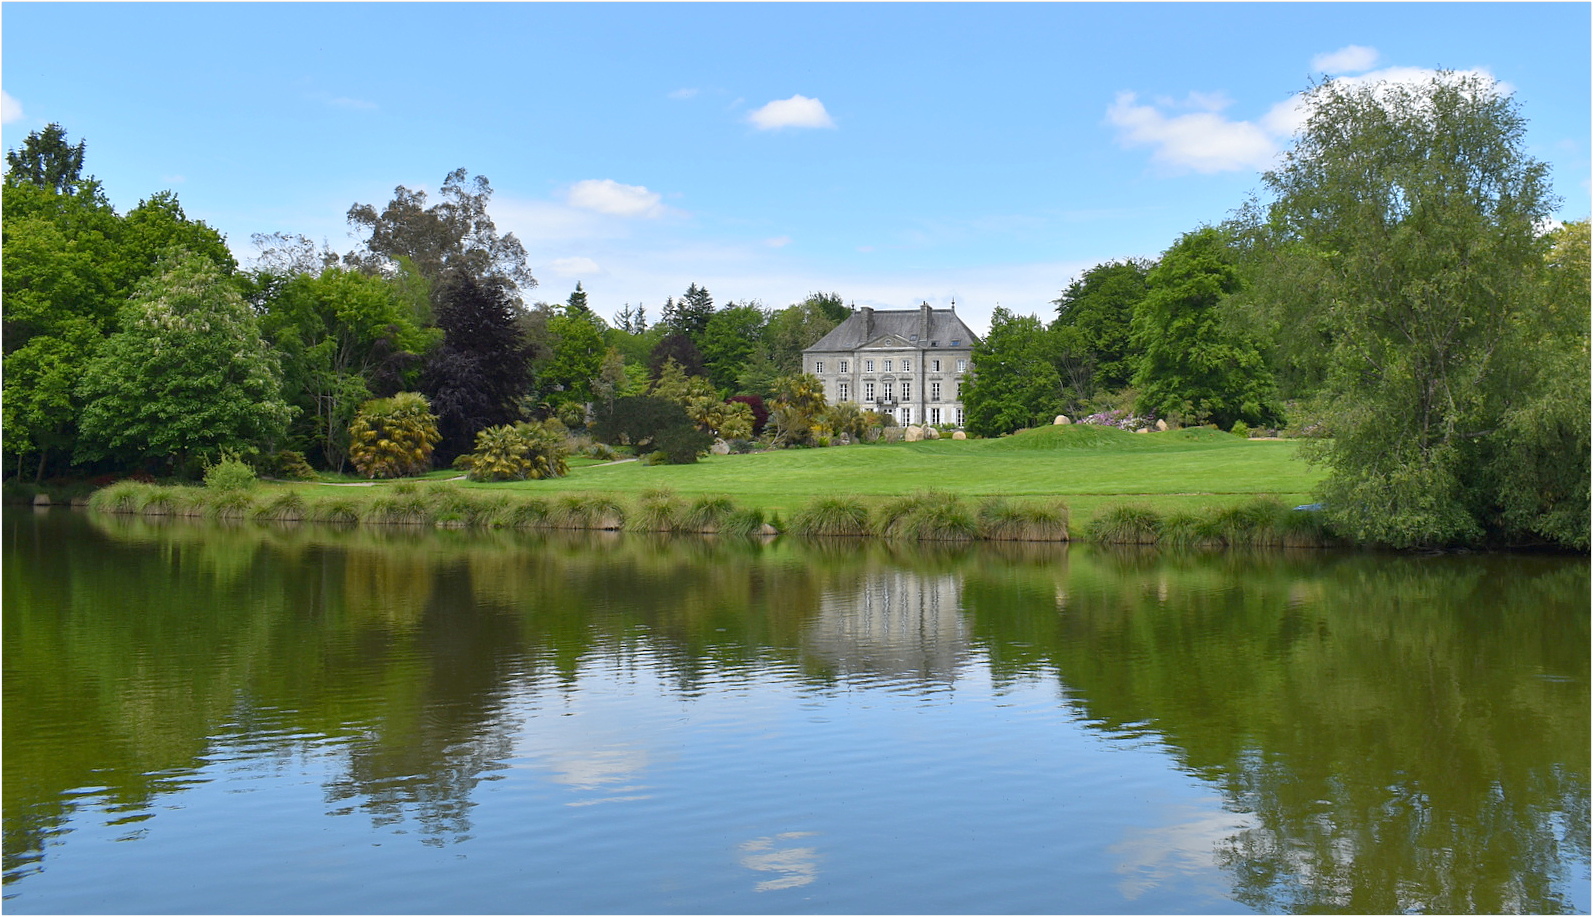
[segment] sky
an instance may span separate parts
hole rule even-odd
[[[881,310],[950,305],[981,334],[995,306],[1050,319],[1061,291],[1086,268],[1119,258],[1158,256],[1183,233],[1223,220],[1255,193],[1299,121],[1294,96],[1322,78],[1409,80],[1435,68],[1476,71],[1504,84],[1528,122],[1526,153],[1550,165],[1562,221],[1590,216],[1590,5],[1586,3],[747,3],[42,3],[0,2],[0,138],[8,151],[53,121],[87,144],[86,166],[121,212],[159,190],[175,190],[187,213],[221,231],[245,267],[255,256],[254,233],[300,233],[343,253],[357,247],[345,217],[352,204],[385,205],[399,185],[436,194],[448,172],[461,167],[492,182],[491,217],[524,243],[537,284],[525,300],[563,302],[579,281],[599,315],[642,304],[655,320],[665,299],[699,283],[722,305],[733,300],[780,308],[820,291]]]

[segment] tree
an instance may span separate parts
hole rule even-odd
[[[608,350],[598,326],[594,324],[590,311],[583,313],[567,307],[565,312],[548,319],[548,329],[553,339],[551,355],[538,368],[538,381],[548,402],[553,405],[572,404],[584,405],[594,400],[594,383],[602,372],[604,360]]]
[[[59,194],[69,194],[80,180],[84,162],[85,144],[82,140],[75,146],[68,144],[65,131],[59,123],[51,123],[41,132],[30,133],[19,150],[6,153],[7,181],[25,182]]]
[[[1265,174],[1264,183],[1274,196],[1265,230],[1271,244],[1316,260],[1320,286],[1313,306],[1327,360],[1324,420],[1331,434],[1315,455],[1329,470],[1322,492],[1335,525],[1357,539],[1396,546],[1457,544],[1508,534],[1509,520],[1498,518],[1497,459],[1521,444],[1521,409],[1536,396],[1572,400],[1586,423],[1586,391],[1533,392],[1531,367],[1586,347],[1586,300],[1578,303],[1577,331],[1543,334],[1541,282],[1545,241],[1536,230],[1553,211],[1546,166],[1525,155],[1525,123],[1514,102],[1498,85],[1479,77],[1442,72],[1421,83],[1356,86],[1329,80],[1304,93],[1310,117],[1278,168]],[[1534,451],[1533,461],[1572,461],[1586,469],[1586,455],[1566,456],[1554,448]],[[1586,376],[1585,355],[1566,359],[1571,376]],[[1587,514],[1585,495],[1574,511]]]
[[[1141,353],[1132,341],[1131,327],[1134,308],[1147,294],[1147,276],[1153,263],[1139,258],[1097,264],[1071,283],[1056,301],[1057,317],[1051,326],[1055,362],[1071,409],[1076,410],[1086,406],[1099,390],[1116,391],[1131,384]]]
[[[163,273],[142,283],[124,313],[119,331],[108,338],[85,370],[78,390],[84,404],[77,449],[79,460],[109,459],[129,463],[161,459],[189,472],[200,458],[216,459],[225,449],[245,456],[267,450],[282,438],[293,411],[281,397],[281,370],[278,355],[264,342],[251,309],[211,259],[189,253],[170,265]]]
[[[974,374],[964,387],[962,396],[966,411],[966,425],[969,431],[979,436],[996,436],[1050,421],[1059,408],[1061,383],[1055,367],[1048,356],[1045,327],[1037,317],[1016,315],[1000,306],[993,311],[990,332],[973,347]]]
[[[478,431],[474,451],[459,458],[454,464],[466,472],[471,481],[511,481],[536,480],[562,476],[568,472],[566,437],[562,427],[535,423],[521,422],[516,424],[491,427]]]
[[[769,413],[767,424],[773,435],[773,445],[812,445],[823,432],[822,424],[828,408],[822,381],[811,373],[795,373],[776,379],[774,385],[774,406]]]
[[[469,271],[448,272],[437,287],[437,325],[444,333],[443,343],[433,351],[422,375],[422,390],[427,393],[438,416],[442,439],[438,450],[440,461],[448,462],[471,448],[478,430],[518,420],[517,400],[527,392],[531,352],[516,321],[516,300],[503,279],[494,277],[480,279]]]
[[[400,392],[388,398],[374,399],[361,405],[350,430],[350,457],[358,472],[370,478],[389,478],[423,474],[430,469],[434,449],[439,440],[438,421],[424,395],[413,392]]]
[[[392,395],[414,379],[424,356],[441,335],[435,330],[418,328],[394,284],[385,279],[330,266],[317,274],[299,274],[280,284],[262,304],[261,330],[284,356],[284,392],[299,411],[289,442],[294,450],[319,453],[322,466],[340,471],[347,458],[349,428],[358,406],[376,396]]]
[[[686,335],[697,344],[714,312],[713,298],[707,289],[692,283],[679,302],[672,299],[666,301],[661,321],[670,331]]]
[[[698,429],[680,404],[669,399],[650,396],[625,396],[600,406],[595,430],[600,438],[609,443],[630,443],[641,456],[661,450],[672,464],[694,463],[699,453],[712,445],[712,437]]]
[[[662,338],[654,347],[649,356],[649,374],[655,381],[671,359],[681,366],[687,375],[702,376],[705,372],[704,357],[690,336],[680,332],[673,332]]]
[[[1148,292],[1135,308],[1132,325],[1134,341],[1144,351],[1133,382],[1138,390],[1137,409],[1143,413],[1178,417],[1187,424],[1214,423],[1227,430],[1238,420],[1254,426],[1273,419],[1273,383],[1258,344],[1227,318],[1221,307],[1225,299],[1241,287],[1235,254],[1221,230],[1208,227],[1184,235],[1148,274]]]
[[[707,375],[716,387],[722,391],[734,390],[764,331],[768,316],[757,302],[738,304],[732,302],[713,314],[698,341]]]
[[[403,256],[412,260],[421,274],[436,287],[450,271],[468,274],[483,284],[496,277],[498,284],[528,290],[537,284],[526,264],[526,251],[513,234],[499,235],[486,207],[493,191],[484,175],[470,179],[463,167],[448,174],[443,183],[440,202],[428,207],[426,193],[396,186],[393,199],[379,213],[373,205],[355,203],[346,214],[350,224],[368,234],[361,250],[346,257],[352,265],[370,271],[389,269]]]

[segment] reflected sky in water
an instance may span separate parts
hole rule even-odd
[[[54,514],[5,516],[5,909],[16,912],[530,913],[1588,911],[1588,564],[1557,558],[1382,558],[1363,555],[1176,555],[1049,547],[903,549],[874,543],[818,544],[240,527]]]

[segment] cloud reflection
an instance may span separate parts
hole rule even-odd
[[[755,871],[778,873],[779,877],[758,882],[753,889],[758,892],[763,892],[804,886],[813,882],[817,875],[818,852],[815,847],[776,847],[777,842],[787,842],[801,838],[815,836],[817,832],[786,832],[770,837],[755,838],[739,846],[743,854],[740,864]]]

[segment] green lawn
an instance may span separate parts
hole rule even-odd
[[[882,498],[931,488],[969,496],[1055,497],[1068,505],[1077,526],[1106,504],[1143,501],[1163,512],[1234,503],[1259,495],[1272,495],[1291,505],[1307,502],[1322,473],[1297,458],[1298,442],[1247,440],[1204,428],[1137,435],[1107,428],[1076,426],[1042,428],[995,440],[941,441],[788,450],[748,455],[710,456],[696,464],[649,466],[636,461],[572,466],[569,476],[554,480],[469,486],[540,493],[605,492],[628,498],[650,488],[669,488],[684,497],[725,495],[746,506],[788,514],[820,496],[845,495]]]

